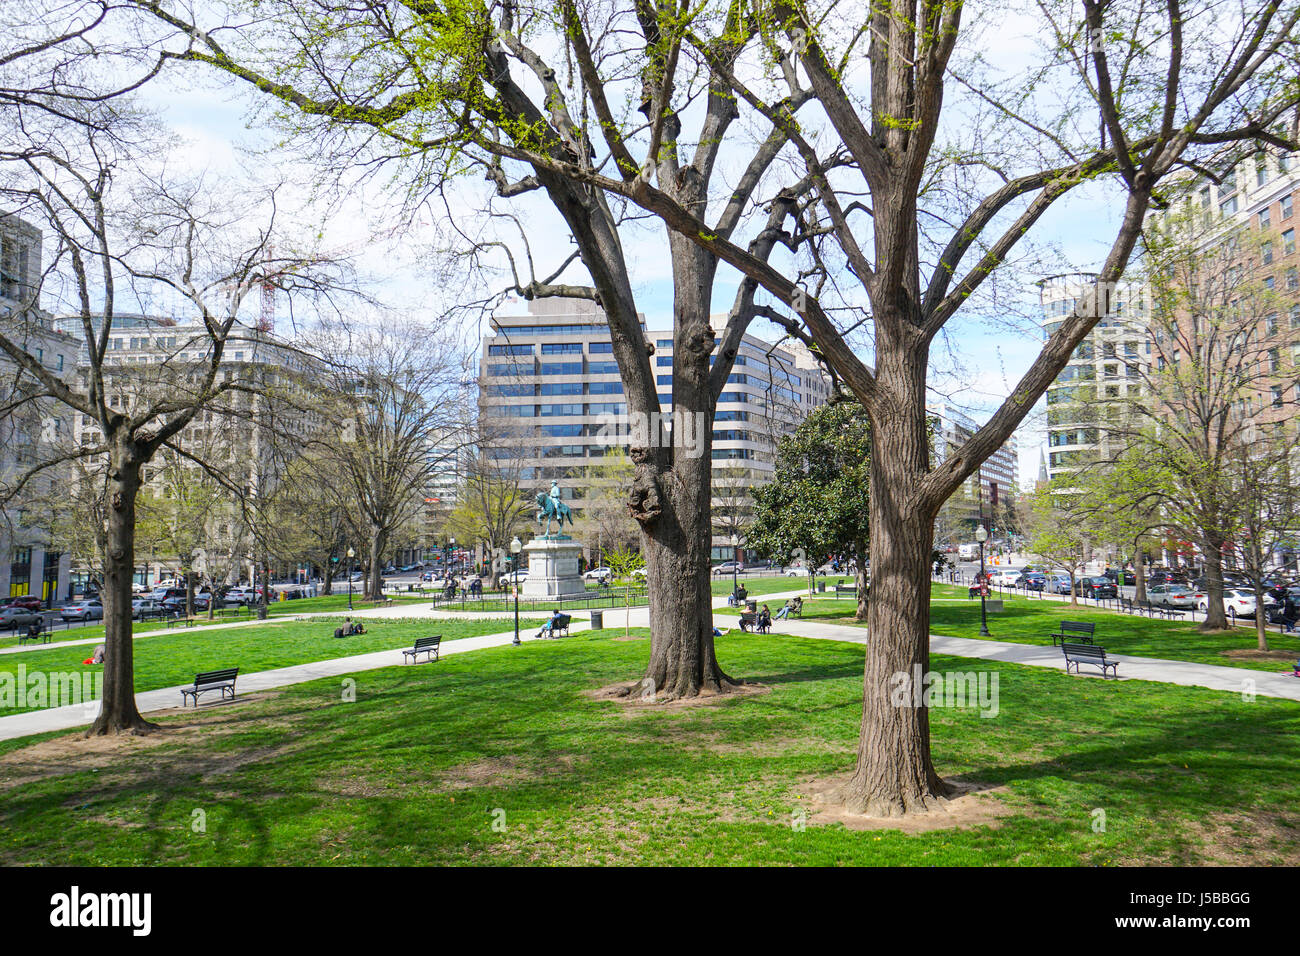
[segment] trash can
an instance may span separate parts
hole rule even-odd
[[[826,581],[817,581],[817,592],[824,593],[826,589]]]
[[[603,610],[591,610],[591,629],[596,630],[603,629]]]

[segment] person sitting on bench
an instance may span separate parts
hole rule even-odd
[[[800,611],[802,604],[802,597],[796,597],[786,602],[776,615],[776,619],[787,619],[790,613]]]
[[[770,628],[772,620],[772,616],[768,605],[764,604],[756,619],[756,630],[763,631]]]
[[[550,618],[536,634],[536,638],[540,639],[544,636],[548,638],[552,637],[552,630],[563,616],[558,608],[554,609]]]

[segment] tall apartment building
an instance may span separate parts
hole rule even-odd
[[[527,314],[494,316],[490,335],[483,339],[480,366],[480,429],[494,457],[517,468],[523,481],[542,489],[557,479],[575,514],[580,516],[587,487],[586,469],[613,444],[627,445],[627,433],[616,424],[627,408],[604,314],[594,303],[581,300],[551,299],[530,301]],[[715,465],[715,558],[731,557],[727,520],[743,524],[747,507],[742,489],[769,479],[775,465],[776,442],[829,396],[829,383],[807,350],[771,343],[746,334],[718,406],[712,429],[712,455]],[[671,331],[647,330],[643,320],[642,331],[655,349],[651,359],[658,386],[661,414],[672,415],[673,344]]]
[[[48,469],[26,484],[19,494],[0,508],[0,594],[8,596],[38,595],[49,604],[70,597],[70,555],[54,530],[54,484],[64,472]],[[57,332],[40,308],[39,295],[42,255],[40,230],[14,215],[0,215],[0,329],[52,374],[60,375],[75,368],[76,342]],[[0,420],[0,472],[6,484],[27,474],[46,459],[49,447],[65,438],[70,414],[50,399],[22,405]],[[7,355],[0,354],[0,367],[6,404],[36,385]]]
[[[986,520],[997,514],[1002,514],[1013,506],[1018,487],[1019,461],[1017,442],[1013,435],[987,459],[952,498],[959,499],[971,512],[966,518],[977,519],[982,505]],[[940,403],[927,406],[927,412],[937,420],[934,443],[934,464],[938,466],[966,442],[980,427],[977,422],[961,410],[947,403]]]
[[[1066,366],[1047,390],[1048,478],[1055,480],[1118,450],[1119,437],[1113,431],[1126,401],[1142,397],[1142,371],[1151,364],[1151,341],[1148,323],[1151,305],[1141,285],[1128,282],[1102,299],[1106,313],[1075,351]],[[1091,297],[1095,274],[1076,273],[1047,277],[1039,282],[1044,338],[1050,337],[1076,308],[1082,295]]]

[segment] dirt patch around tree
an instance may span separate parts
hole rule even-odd
[[[1221,651],[1221,656],[1237,660],[1265,662],[1273,662],[1294,663],[1300,656],[1295,651],[1277,650],[1261,651],[1257,648],[1235,648]]]
[[[810,812],[806,823],[812,825],[828,825],[841,824],[852,830],[898,830],[905,833],[921,833],[954,828],[965,829],[982,826],[999,827],[1001,818],[1014,814],[1015,810],[997,796],[1006,791],[1006,787],[993,787],[979,783],[947,779],[953,793],[947,798],[936,801],[934,809],[891,817],[870,816],[850,810],[841,803],[836,795],[850,778],[850,774],[835,777],[811,779],[796,790],[807,798]]]
[[[66,774],[112,768],[125,756],[166,744],[183,744],[197,739],[201,731],[206,740],[212,735],[233,732],[240,729],[245,719],[242,708],[232,706],[268,700],[279,695],[278,691],[242,695],[234,701],[197,708],[175,708],[147,713],[146,719],[185,717],[185,721],[167,721],[158,730],[145,734],[132,734],[83,736],[84,731],[75,731],[0,755],[0,789],[6,789]],[[260,714],[258,720],[275,720],[275,714]],[[229,769],[222,761],[215,761],[219,771]]]
[[[661,695],[646,695],[641,682],[633,683],[622,682],[585,692],[586,696],[596,700],[617,704],[631,710],[657,708],[663,710],[679,710],[699,706],[711,705],[735,699],[762,695],[772,692],[768,685],[755,682],[748,682],[732,686],[722,693],[704,690],[696,697],[669,699]]]

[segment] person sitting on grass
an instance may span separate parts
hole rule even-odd
[[[562,615],[559,609],[555,607],[550,618],[537,633],[536,638],[539,639],[553,637],[553,630],[557,625]]]
[[[353,622],[351,617],[345,617],[344,636],[352,636],[366,633],[364,627],[358,622]]]

